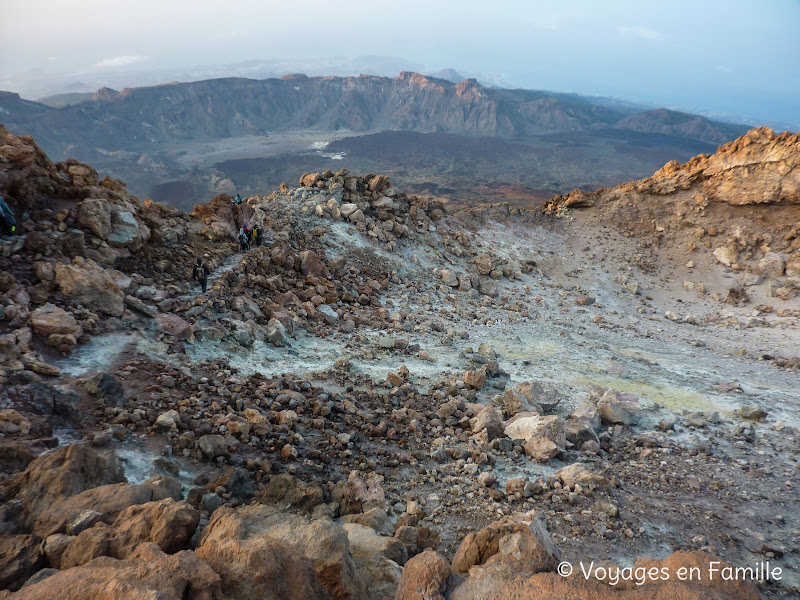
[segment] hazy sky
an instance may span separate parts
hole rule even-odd
[[[675,106],[712,111],[800,127],[800,0],[591,1],[481,0],[407,0],[403,2],[290,0],[142,0],[115,2],[104,0],[0,0],[0,87],[32,97],[33,81],[45,74],[95,82],[131,69],[183,73],[190,67],[255,59],[307,64],[314,59],[371,55],[399,57],[429,72],[450,66],[462,72],[491,74],[524,87],[610,96],[661,106]]]

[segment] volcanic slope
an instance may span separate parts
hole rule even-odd
[[[9,598],[240,598],[417,598],[423,589],[432,597],[733,598],[796,597],[798,582],[798,348],[797,137],[760,130],[685,165],[668,165],[653,178],[607,190],[553,199],[549,214],[500,204],[449,214],[439,202],[404,194],[382,175],[304,174],[299,186],[248,198],[239,206],[221,196],[189,213],[129,196],[123,184],[74,161],[53,164],[31,140],[0,131],[0,192],[19,217],[21,236],[0,240],[0,364],[3,443],[0,573]],[[597,571],[585,582],[578,561],[629,566],[641,555],[652,558],[638,563],[672,572],[698,565],[706,575],[715,555],[737,567],[767,559],[782,570],[781,581],[668,580],[612,585]],[[261,227],[265,244],[237,255],[236,232],[244,224]],[[198,255],[214,273],[205,295],[188,278]],[[576,565],[572,578],[554,572],[561,559]],[[678,235],[705,229],[692,249]],[[732,211],[736,223],[715,222],[715,211]]]

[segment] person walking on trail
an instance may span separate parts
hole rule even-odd
[[[0,195],[0,234],[12,234],[16,232],[17,221],[11,209]]]
[[[205,293],[207,289],[207,280],[210,270],[200,257],[198,257],[195,265],[193,271],[193,279],[199,282],[202,289],[202,293]]]
[[[238,192],[234,200],[237,205],[241,205],[242,203],[242,198]]]
[[[260,247],[262,243],[262,232],[260,227],[256,224],[253,228],[252,232],[252,236],[254,240],[257,247]]]
[[[238,239],[240,246],[240,251],[244,253],[249,250],[249,240],[244,228],[239,230]]]

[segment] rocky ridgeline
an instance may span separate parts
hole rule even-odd
[[[758,598],[750,583],[653,581],[631,589],[554,573],[560,555],[543,522],[545,514],[562,542],[632,544],[646,535],[643,519],[618,505],[625,481],[644,479],[654,494],[667,494],[694,484],[688,476],[715,474],[718,462],[711,444],[699,451],[672,436],[677,427],[706,430],[747,449],[757,438],[751,422],[727,428],[713,413],[666,417],[653,429],[640,426],[641,403],[637,395],[599,387],[576,402],[564,388],[535,380],[512,383],[497,352],[486,343],[471,348],[465,322],[490,324],[499,314],[520,324],[547,301],[510,287],[537,266],[531,254],[495,253],[469,228],[480,219],[532,217],[499,205],[459,217],[446,214],[440,203],[399,193],[384,175],[351,176],[345,171],[302,175],[300,187],[246,199],[240,206],[222,195],[188,214],[128,196],[120,181],[99,178],[87,164],[50,162],[31,140],[0,131],[0,192],[20,217],[22,235],[0,242],[0,459],[0,584],[9,598],[334,598],[455,598],[575,596],[601,598]],[[266,377],[233,359],[254,349],[292,357],[301,348],[339,335],[341,357],[313,374]],[[101,372],[67,377],[53,364],[78,347],[125,333],[142,345],[110,359]],[[116,453],[144,441],[156,446],[159,476],[129,484]],[[439,369],[423,386],[402,360],[434,365],[424,345],[432,340],[457,349],[459,369]],[[691,551],[643,564],[673,568],[707,564],[716,550],[703,539],[692,539]],[[243,224],[262,228],[265,245],[237,254],[234,234]],[[353,357],[384,357],[392,368],[377,380],[353,367]],[[186,280],[197,255],[214,269],[205,295]],[[595,306],[595,298],[559,289],[558,305]],[[551,475],[510,477],[504,472],[558,462]],[[649,458],[664,466],[661,473],[624,467]],[[753,552],[782,554],[784,546],[767,539]],[[82,442],[62,447],[53,433],[66,431]],[[184,490],[178,478],[189,463],[197,474]],[[766,413],[752,406],[740,415],[757,423]],[[794,438],[776,429],[784,453]],[[734,499],[733,483],[718,491]]]
[[[163,299],[188,287],[184,279],[195,252],[191,243],[203,223],[174,209],[148,201],[143,203],[126,193],[124,183],[106,177],[99,181],[95,169],[72,160],[53,164],[29,138],[15,137],[0,127],[0,193],[17,213],[21,224],[21,235],[0,241],[0,290],[4,303],[0,310],[4,324],[0,362],[0,381],[12,377],[34,383],[39,375],[56,376],[58,370],[46,364],[37,348],[48,347],[65,354],[94,335],[124,327],[118,319],[138,314],[152,319],[159,311],[142,300]],[[208,248],[201,250],[214,256],[230,254],[230,248]],[[154,284],[161,284],[161,291],[155,291]]]
[[[556,212],[564,208],[589,206],[614,200],[627,192],[666,196],[682,191],[690,190],[701,195],[696,200],[698,204],[710,201],[736,206],[767,204],[800,205],[800,174],[797,169],[800,159],[800,135],[787,132],[776,134],[769,128],[761,127],[750,131],[745,135],[718,148],[717,153],[699,155],[682,165],[676,161],[671,161],[649,178],[587,193],[577,190],[566,196],[556,196],[545,209]]]
[[[437,231],[433,223],[443,218],[445,214],[442,203],[424,198],[409,197],[394,188],[386,175],[370,175],[363,177],[351,177],[345,169],[334,174],[330,170],[320,174],[304,174],[300,179],[301,187],[319,190],[327,199],[302,191],[300,196],[305,202],[300,211],[301,216],[307,215],[312,208],[317,216],[323,217],[328,216],[334,220],[346,220],[354,224],[357,230],[385,244],[386,251],[397,250],[397,239],[406,237],[412,239]],[[436,239],[428,239],[432,244]]]

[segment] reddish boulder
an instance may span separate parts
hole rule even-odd
[[[449,565],[445,558],[431,550],[427,550],[410,559],[406,564],[395,596],[396,600],[443,600],[451,570]]]
[[[160,551],[154,544],[142,544],[129,559],[119,560],[108,557],[100,557],[82,566],[63,570],[39,582],[23,588],[12,597],[16,600],[131,600],[224,600],[220,577],[203,561],[192,552],[186,551],[169,556]]]

